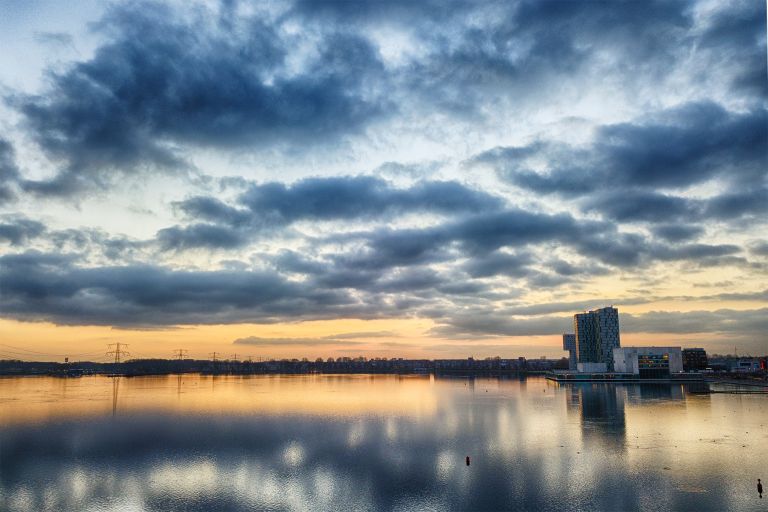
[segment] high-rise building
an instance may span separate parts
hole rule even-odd
[[[563,334],[563,349],[569,352],[569,370],[576,370],[577,366],[576,341],[575,334]]]
[[[612,307],[607,307],[583,313],[574,315],[574,327],[576,347],[576,354],[578,363],[605,363],[608,371],[613,371],[613,349],[620,347],[619,323],[618,310]]]

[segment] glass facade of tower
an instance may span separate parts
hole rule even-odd
[[[574,315],[574,329],[576,341],[576,351],[579,363],[606,363],[608,371],[613,371],[613,349],[620,347],[618,309],[611,307],[608,307]]]

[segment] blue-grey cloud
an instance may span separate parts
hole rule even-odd
[[[583,194],[594,190],[632,187],[679,188],[699,184],[717,176],[735,181],[762,184],[768,165],[768,114],[762,106],[746,113],[730,112],[711,101],[687,104],[661,112],[646,120],[609,125],[599,128],[590,149],[575,149],[556,144],[539,142],[527,147],[494,149],[477,155],[471,162],[491,164],[499,170],[500,175],[515,185],[541,193]],[[549,161],[549,167],[545,173],[530,171],[526,162],[532,155]]]
[[[158,231],[156,238],[163,250],[178,250],[204,248],[225,249],[232,249],[240,247],[247,243],[247,239],[239,232],[228,227],[200,223],[187,226],[166,228]]]
[[[700,226],[695,226],[684,224],[658,224],[653,227],[653,234],[659,238],[671,242],[675,242],[688,241],[696,238],[700,236],[704,233],[704,229]]]
[[[0,256],[0,308],[5,316],[24,320],[51,321],[61,324],[136,326],[148,325],[207,324],[254,321],[269,322],[291,317],[312,318],[327,318],[342,314],[365,316],[362,311],[355,311],[356,300],[344,292],[316,289],[289,281],[274,273],[254,271],[175,271],[156,266],[144,265],[105,267],[86,267],[77,265],[77,258],[33,252]]]
[[[302,219],[321,220],[346,219],[364,219],[389,213],[424,212],[450,213],[480,211],[497,209],[503,204],[500,198],[481,191],[471,189],[452,181],[422,181],[406,189],[395,188],[386,181],[370,176],[307,178],[289,186],[279,183],[270,183],[253,186],[243,194],[241,201],[257,216],[289,222]]]
[[[724,193],[714,197],[707,201],[704,207],[704,216],[710,218],[728,220],[748,216],[763,220],[768,216],[768,180],[764,186],[757,184],[755,186]],[[768,148],[768,139],[766,142],[766,148]]]
[[[116,172],[134,172],[149,165],[167,168],[185,167],[185,157],[173,148],[181,144],[218,148],[251,148],[269,145],[299,146],[316,145],[363,129],[368,122],[382,114],[386,101],[365,84],[381,69],[375,50],[365,38],[351,33],[328,32],[317,45],[317,56],[298,73],[287,68],[286,56],[292,43],[281,38],[283,33],[258,15],[239,21],[235,28],[210,21],[211,12],[181,14],[162,4],[146,2],[114,6],[98,26],[106,40],[91,59],[51,75],[50,88],[40,95],[18,95],[11,100],[24,117],[29,130],[46,154],[64,170],[50,182],[29,182],[28,189],[43,194],[67,193],[89,184],[106,185]]]
[[[706,27],[697,39],[698,50],[710,53],[711,66],[730,78],[732,91],[740,92],[760,101],[765,101],[768,96],[768,63],[765,58],[766,40],[765,20],[766,16],[766,3],[743,0],[721,5],[711,13],[706,22]]]
[[[764,271],[765,242],[759,236],[768,209],[768,116],[766,106],[764,5],[746,1],[707,8],[697,1],[497,2],[394,1],[356,3],[337,1],[250,4],[251,15],[231,4],[196,6],[117,2],[95,26],[98,42],[92,52],[69,63],[51,63],[40,91],[12,92],[5,98],[19,116],[21,130],[9,137],[29,161],[20,161],[10,142],[0,138],[0,204],[29,209],[35,195],[71,195],[95,187],[109,188],[136,174],[207,172],[194,166],[232,160],[253,165],[248,175],[221,179],[222,190],[199,192],[171,204],[181,219],[147,241],[87,228],[46,229],[46,225],[18,214],[1,217],[0,238],[7,249],[0,263],[1,315],[24,320],[124,326],[188,323],[297,321],[318,318],[426,317],[435,319],[446,334],[547,333],[551,325],[517,322],[527,308],[523,290],[540,289],[561,297],[590,286],[590,279],[613,271],[635,279],[654,265],[674,265],[684,271],[729,264],[744,272],[730,287]],[[586,138],[564,131],[574,118],[529,115],[543,104],[561,106],[574,99],[573,91],[593,93],[596,76],[603,82],[598,91],[616,90],[616,112],[584,111],[591,100],[564,115],[583,116],[582,126],[605,119],[580,146],[566,142]],[[492,165],[499,174],[450,177],[463,149],[423,155],[464,135],[475,156],[466,163]],[[209,262],[228,270],[175,270],[175,251],[216,249]],[[372,148],[369,175],[333,176],[328,165],[361,165]],[[735,289],[712,300],[763,300],[765,296]],[[483,150],[482,140],[533,142]],[[70,46],[73,40],[62,33],[41,38]],[[400,164],[404,152],[421,159],[425,164]],[[28,150],[31,137],[47,162]],[[302,168],[318,152],[320,165]],[[195,186],[215,183],[198,174]],[[507,183],[492,191],[496,175]]]
[[[529,266],[534,260],[531,254],[524,252],[519,252],[513,254],[496,251],[484,256],[480,256],[470,259],[463,267],[468,274],[473,277],[487,277],[501,275],[519,277],[523,277],[527,275],[531,272]]]
[[[31,239],[38,237],[46,230],[45,225],[39,222],[24,217],[10,215],[12,216],[0,216],[0,241],[5,241],[14,246],[22,246]]]
[[[487,117],[489,105],[542,100],[559,89],[564,81],[575,81],[601,63],[595,58],[597,49],[602,49],[602,55],[615,55],[617,67],[623,67],[625,62],[632,62],[633,67],[654,75],[667,74],[678,45],[682,47],[688,30],[692,24],[690,6],[683,2],[644,2],[642,6],[634,2],[550,2],[521,1],[517,2],[456,2],[431,8],[431,2],[407,7],[398,2],[391,5],[363,8],[352,14],[343,2],[323,3],[319,11],[332,14],[334,20],[371,24],[380,23],[407,27],[427,54],[408,68],[408,75],[402,79],[417,108],[426,108],[478,121]],[[664,44],[671,39],[677,44]]]
[[[743,250],[737,245],[692,243],[671,244],[635,233],[620,232],[615,223],[578,219],[568,214],[534,213],[518,209],[506,209],[501,211],[476,214],[457,219],[453,219],[431,227],[417,229],[409,228],[397,229],[383,228],[353,235],[359,241],[365,244],[363,249],[333,256],[336,267],[351,270],[379,271],[388,268],[429,264],[460,257],[470,258],[464,269],[475,277],[515,273],[530,275],[522,261],[494,251],[504,248],[518,250],[548,245],[568,247],[578,256],[615,267],[636,269],[654,262],[692,260],[736,255]],[[555,262],[551,265],[562,277],[568,274],[568,268]],[[596,272],[603,274],[607,269],[598,267]],[[329,237],[328,241],[335,242],[337,237]]]
[[[768,256],[768,240],[762,240],[760,241],[756,241],[750,244],[750,252],[755,253],[753,254],[764,256]]]
[[[10,142],[0,136],[0,207],[12,201],[16,198],[16,194],[14,190],[16,184],[20,177],[20,173],[15,160],[15,153]]]
[[[505,203],[500,197],[467,187],[455,181],[421,181],[407,188],[398,188],[379,178],[361,175],[348,177],[307,178],[290,185],[278,182],[251,185],[238,199],[234,207],[212,196],[196,196],[175,204],[192,221],[205,221],[206,225],[197,223],[184,227],[177,226],[159,231],[158,238],[163,248],[177,249],[197,247],[232,248],[241,246],[264,231],[273,231],[298,221],[320,222],[325,221],[368,221],[412,213],[432,213],[450,215],[499,210]],[[384,251],[397,251],[393,244]]]
[[[683,219],[689,219],[694,217],[697,211],[696,202],[681,197],[641,190],[624,190],[617,193],[594,194],[587,199],[583,209],[588,212],[598,211],[605,217],[619,222],[634,221],[668,222]]]
[[[620,324],[622,332],[641,333],[711,333],[750,334],[766,340],[765,332],[768,327],[768,308],[744,310],[720,309],[713,311],[704,310],[685,312],[674,311],[664,312],[655,311],[641,314],[620,313]],[[480,336],[519,336],[554,335],[572,331],[573,323],[573,316],[551,316],[519,317],[513,316],[506,310],[474,310],[459,312],[448,318],[438,319],[438,326],[433,329],[433,334],[462,339]]]

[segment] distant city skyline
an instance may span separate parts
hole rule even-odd
[[[710,353],[763,353],[768,343],[768,97],[765,2],[692,0],[677,2],[502,2],[170,1],[166,2],[9,0],[0,7],[0,332],[0,358],[12,358],[18,346],[34,357],[102,351],[108,343],[128,343],[136,356],[169,357],[179,346],[200,357],[215,351],[271,358],[358,356],[428,358],[564,356],[562,333],[571,332],[573,314],[612,305],[620,309],[621,345],[703,347]]]

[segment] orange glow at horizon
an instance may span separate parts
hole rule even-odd
[[[0,318],[0,359],[16,359],[46,361],[81,360],[106,360],[107,345],[118,342],[127,344],[132,358],[171,358],[175,349],[184,348],[192,359],[207,359],[213,351],[219,358],[258,359],[351,357],[458,358],[499,356],[505,358],[524,356],[528,358],[565,356],[560,335],[479,337],[475,339],[452,339],[435,337],[429,331],[437,325],[430,319],[409,318],[371,320],[345,319],[269,324],[196,325],[149,329],[122,329],[105,326],[64,326],[46,322],[22,322]],[[710,334],[622,333],[622,344],[626,346],[670,345],[687,347],[701,346],[718,341],[718,336]],[[764,307],[760,302],[723,303],[692,302],[664,302],[620,307],[620,312],[634,314],[666,310],[687,311],[722,308],[745,309]],[[233,344],[234,340],[251,337],[267,340],[249,344]]]

